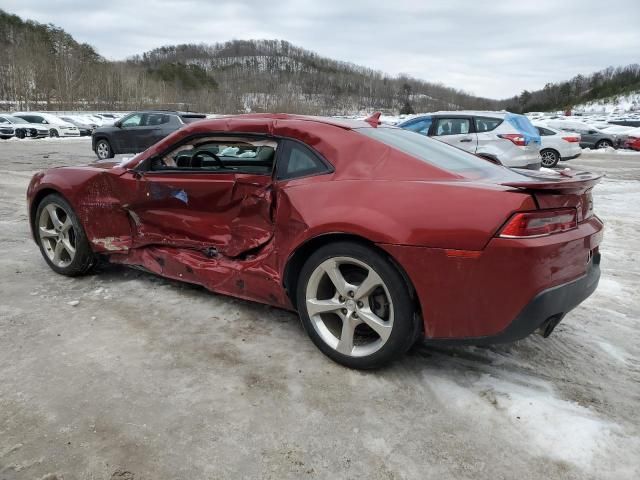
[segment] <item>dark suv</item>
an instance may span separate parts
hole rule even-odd
[[[92,134],[92,148],[100,160],[111,158],[116,154],[141,152],[186,124],[206,118],[204,114],[169,111],[144,111],[132,113],[115,122],[113,126],[98,127]]]

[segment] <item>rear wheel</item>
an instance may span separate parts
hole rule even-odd
[[[540,152],[542,166],[548,168],[552,168],[556,166],[560,158],[558,152],[553,150],[547,149]]]
[[[347,242],[336,242],[322,247],[309,257],[302,269],[297,288],[297,307],[305,329],[316,346],[329,357],[340,364],[353,368],[366,369],[379,367],[392,361],[406,352],[416,340],[418,330],[418,320],[408,286],[402,276],[391,262],[376,250],[357,243]]]
[[[95,263],[95,257],[91,249],[84,230],[72,208],[64,198],[57,194],[50,194],[41,201],[37,208],[34,227],[42,255],[51,268],[57,273],[69,276],[75,276],[87,273]]]
[[[100,139],[96,144],[96,154],[100,160],[104,160],[110,158],[114,156],[110,145],[108,141],[104,139]]]
[[[611,141],[607,140],[601,140],[596,144],[596,148],[599,149],[601,149],[613,147],[613,145]]]

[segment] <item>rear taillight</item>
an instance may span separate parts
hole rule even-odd
[[[568,137],[562,137],[563,140],[570,143],[577,143],[580,141],[580,137],[570,136]]]
[[[512,216],[499,233],[499,237],[508,238],[523,238],[540,237],[562,232],[577,228],[577,209],[569,208],[567,209],[557,209],[541,210],[530,212],[522,212],[516,213]]]
[[[518,146],[524,146],[528,145],[523,135],[517,134],[498,134],[498,137],[504,139],[511,141],[513,143]]]

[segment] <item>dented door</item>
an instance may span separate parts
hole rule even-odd
[[[272,181],[270,176],[232,173],[147,172],[135,180],[135,199],[126,206],[134,228],[133,248],[151,245],[160,245],[201,250],[212,254],[219,253],[229,257],[237,257],[266,243],[271,239],[273,232],[272,210],[273,204]]]

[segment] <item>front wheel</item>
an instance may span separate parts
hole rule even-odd
[[[601,140],[596,144],[596,148],[599,149],[603,149],[613,147],[613,145],[611,141],[607,140]]]
[[[560,158],[558,153],[552,150],[543,150],[540,154],[541,158],[541,162],[542,166],[548,168],[552,168],[556,166]]]
[[[24,139],[26,135],[25,136],[25,131],[21,129],[17,130],[16,129],[15,134],[16,138],[23,139]]]
[[[325,354],[336,362],[351,368],[368,369],[380,367],[394,360],[406,352],[416,340],[419,328],[415,307],[405,280],[388,258],[372,248],[353,242],[336,242],[322,247],[312,254],[303,266],[298,283],[296,296],[298,311],[305,329],[316,346]]]
[[[64,198],[57,194],[50,194],[41,201],[37,208],[34,227],[39,246],[44,259],[54,271],[60,274],[70,276],[77,276],[87,273],[95,263],[95,257],[92,251],[83,228],[72,208]]]

